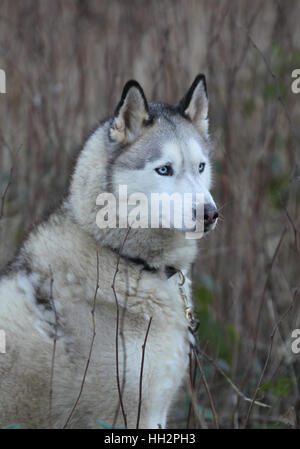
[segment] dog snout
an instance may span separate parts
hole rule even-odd
[[[205,204],[204,207],[204,229],[205,231],[209,230],[216,221],[218,217],[218,212],[215,206],[211,204]]]

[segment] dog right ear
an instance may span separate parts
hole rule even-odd
[[[206,80],[204,74],[199,74],[195,79],[193,83],[189,89],[187,93],[181,100],[177,106],[179,113],[193,123],[196,128],[201,132],[204,132],[204,134],[208,134],[208,97],[207,93]]]
[[[138,82],[134,80],[131,80],[126,83],[124,87],[121,99],[115,111],[111,124],[109,132],[110,139],[115,142],[124,144],[133,142],[142,132],[142,129],[149,119],[148,104],[142,88]]]

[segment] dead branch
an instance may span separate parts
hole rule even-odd
[[[147,329],[143,345],[142,346],[142,356],[140,373],[139,390],[139,396],[138,409],[137,420],[136,429],[139,429],[140,418],[142,401],[142,387],[143,377],[144,361],[146,345],[149,332],[152,320],[151,316],[149,322]]]
[[[111,287],[113,291],[116,305],[116,310],[117,314],[116,321],[115,347],[116,351],[116,373],[117,383],[119,398],[119,405],[116,412],[114,422],[112,427],[114,428],[117,417],[118,411],[120,405],[121,407],[124,423],[125,428],[127,428],[127,418],[124,407],[121,387],[120,383],[119,364],[119,309],[119,305],[115,287],[116,276],[117,276],[119,269],[119,265],[121,257],[121,254],[128,236],[130,231],[130,226],[127,231],[121,247],[119,251],[116,267]]]
[[[255,391],[253,398],[248,410],[247,415],[244,426],[244,428],[247,428],[250,417],[254,403],[261,385],[267,368],[269,364],[270,359],[273,345],[274,337],[278,328],[280,324],[285,318],[294,306],[295,301],[298,293],[299,293],[299,289],[296,289],[295,293],[294,294],[293,299],[289,307],[277,322],[273,328],[272,332],[270,336],[270,343],[266,360],[261,374],[257,385]]]
[[[72,409],[63,427],[64,430],[68,425],[71,419],[80,399],[84,386],[88,369],[90,364],[93,347],[96,334],[95,313],[96,300],[98,291],[100,287],[99,284],[99,259],[98,250],[96,254],[97,256],[97,279],[94,297],[93,300],[93,304],[91,312],[92,318],[92,337],[90,345],[89,353],[85,368],[83,377],[79,393]]]
[[[294,244],[296,252],[298,252],[298,231],[292,218],[286,206],[284,206],[285,208],[286,215],[289,222],[292,228],[294,235]]]
[[[209,387],[207,382],[205,376],[200,360],[198,356],[197,351],[195,346],[192,346],[195,357],[200,373],[202,381],[205,387],[206,392],[209,399],[210,405],[214,418],[216,428],[219,429],[219,424],[217,414],[215,409],[214,404]]]
[[[248,38],[255,50],[259,53],[262,58],[267,69],[272,78],[276,90],[277,100],[281,105],[289,125],[291,140],[291,145],[294,158],[294,165],[291,172],[290,179],[288,188],[293,180],[298,179],[297,175],[298,171],[298,159],[296,145],[297,140],[296,137],[294,125],[291,115],[281,94],[277,77],[272,68],[267,58],[260,48],[257,45],[253,39],[249,31],[248,27],[241,25],[236,25],[241,29],[245,30]]]
[[[13,167],[11,167],[10,172],[9,179],[7,184],[1,197],[0,215],[0,221],[3,217],[4,211],[5,200],[10,186],[12,182],[13,171]]]
[[[257,318],[257,322],[253,342],[253,347],[251,357],[249,358],[249,362],[246,368],[244,377],[242,383],[242,387],[243,387],[248,375],[250,369],[253,363],[257,350],[257,345],[260,323],[263,307],[265,303],[265,298],[270,279],[273,267],[277,257],[284,238],[288,229],[285,227],[283,230],[280,238],[273,254],[273,256],[269,266],[264,286],[260,302],[259,307]],[[238,408],[239,403],[238,401],[237,406]]]
[[[197,369],[197,364],[195,363],[193,369],[193,361],[191,349],[193,348],[190,348],[189,357],[189,368],[190,384],[188,385],[189,389],[190,404],[189,406],[186,429],[189,429],[190,420],[192,409],[193,409],[194,414],[198,420],[200,424],[202,429],[208,429],[208,426],[203,415],[200,410],[196,398],[196,394],[195,388]]]
[[[193,392],[194,391],[196,375],[196,363],[193,368],[193,363],[191,350],[190,349],[189,356],[189,374],[191,391]],[[188,411],[186,428],[189,429],[190,420],[191,416],[192,408],[192,402],[191,400],[189,406]]]
[[[257,323],[255,337],[255,341],[254,350],[256,350],[257,341],[260,322],[262,311],[264,305],[266,292],[269,284],[269,282],[273,267],[279,252],[281,246],[287,231],[287,228],[285,227],[282,232],[281,236],[276,247],[269,267],[262,295],[257,318]]]
[[[247,402],[252,402],[253,400],[242,393],[240,390],[234,383],[218,365],[214,360],[203,351],[199,348],[196,349],[207,359],[209,363],[211,363],[214,367],[225,379],[231,386],[236,393]],[[272,407],[270,405],[263,403],[259,401],[255,401],[255,405],[262,407],[268,408]]]
[[[51,276],[50,281],[50,296],[49,300],[50,300],[51,307],[54,313],[54,320],[55,318],[54,328],[53,347],[51,364],[50,379],[49,401],[49,427],[53,429],[52,420],[52,408],[53,388],[54,368],[56,349],[57,336],[58,322],[58,318],[56,309],[53,297],[53,285],[54,281],[52,271],[50,267]]]

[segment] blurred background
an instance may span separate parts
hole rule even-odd
[[[169,425],[183,427],[237,427],[266,428],[300,427],[300,356],[291,351],[292,331],[300,326],[300,295],[296,293],[300,285],[299,232],[300,189],[298,168],[300,96],[291,91],[292,71],[300,66],[300,5],[298,1],[185,0],[0,0],[0,68],[6,71],[7,93],[0,95],[0,269],[12,257],[32,227],[60,202],[67,188],[75,157],[84,140],[100,120],[110,115],[118,102],[123,85],[129,78],[135,78],[142,84],[149,101],[178,102],[199,72],[206,73],[210,103],[210,128],[214,144],[214,196],[220,208],[221,217],[216,230],[200,242],[199,257],[193,268],[194,295],[199,325],[200,348],[205,352],[199,359],[212,399],[208,395],[200,371],[190,367],[194,385],[192,407],[187,391],[182,391],[174,409]],[[269,408],[248,402],[254,397]]]

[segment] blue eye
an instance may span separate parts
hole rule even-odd
[[[205,163],[200,163],[199,166],[199,173],[202,173],[204,171],[205,167]]]
[[[171,166],[170,165],[166,165],[161,167],[155,169],[155,170],[159,175],[164,176],[172,176],[173,174],[173,170]]]

